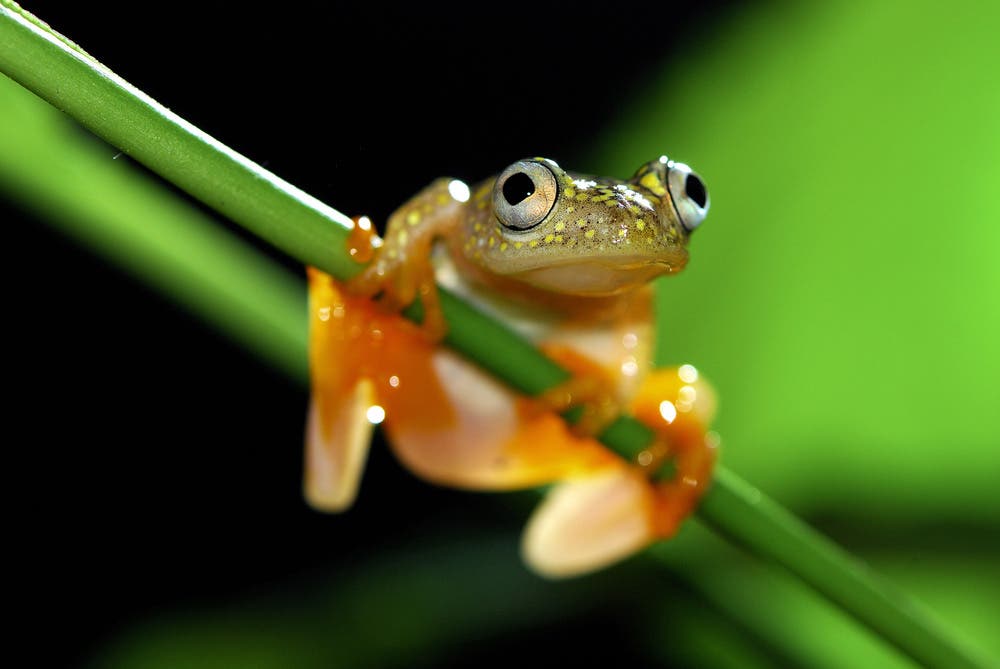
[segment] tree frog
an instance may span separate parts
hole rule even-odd
[[[521,159],[473,188],[456,179],[438,179],[391,215],[383,239],[374,234],[368,218],[356,219],[349,245],[351,255],[370,264],[346,284],[309,268],[311,400],[307,422],[305,495],[314,508],[335,512],[350,506],[356,494],[374,424],[382,422],[394,453],[415,474],[440,484],[480,490],[507,490],[553,484],[526,527],[522,545],[523,558],[537,572],[554,577],[579,574],[609,565],[674,532],[695,505],[710,479],[717,444],[708,428],[715,409],[714,393],[693,366],[651,370],[653,331],[651,279],[680,271],[687,264],[687,240],[708,214],[709,198],[704,183],[687,165],[662,157],[642,165],[629,181],[570,173],[548,158]],[[449,349],[436,344],[445,328],[437,310],[435,281],[507,323],[575,373],[573,380],[539,398],[522,397]],[[619,410],[630,412],[653,429],[656,439],[632,461],[626,461],[593,438]],[[427,315],[421,327],[395,312],[420,295]],[[585,418],[571,428],[557,413],[579,403]],[[660,473],[668,460],[674,464],[673,474],[664,479]]]

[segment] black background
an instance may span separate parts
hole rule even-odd
[[[135,620],[175,607],[208,605],[316,570],[360,560],[384,546],[403,546],[442,525],[516,530],[522,521],[488,496],[438,489],[412,478],[376,443],[357,506],[340,517],[312,513],[302,501],[300,440],[307,391],[259,362],[163,298],[46,227],[30,213],[1,204],[7,229],[16,231],[8,272],[8,386],[15,394],[8,429],[12,481],[13,552],[24,558],[23,583],[34,593],[24,619],[52,641],[34,648],[35,664],[79,663]],[[36,2],[24,4],[116,72],[210,134],[348,215],[367,213],[382,222],[397,204],[439,175],[479,180],[522,156],[547,155],[587,173],[602,168],[577,161],[623,101],[641,94],[644,78],[735,13],[730,3],[684,4],[561,3],[550,9],[530,2],[416,5],[402,11],[370,3],[201,6],[196,4]],[[562,661],[598,656],[584,641],[557,654]],[[504,657],[486,647],[455,658],[456,665]],[[593,619],[570,621],[560,632],[586,640]],[[302,271],[294,262],[271,253],[294,272]]]

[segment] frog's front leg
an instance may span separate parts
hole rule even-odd
[[[534,514],[526,530],[522,549],[526,562],[539,572],[554,577],[570,576],[601,568],[640,550],[656,540],[671,537],[686,517],[690,515],[709,484],[717,450],[714,434],[706,431],[715,413],[715,395],[711,388],[689,364],[681,367],[656,370],[646,376],[629,407],[634,416],[652,429],[655,436],[649,447],[639,453],[634,462],[626,462],[557,485]],[[671,474],[662,473],[669,464],[674,466]]]
[[[368,267],[348,282],[347,287],[352,294],[369,297],[377,296],[389,311],[397,311],[409,305],[419,295],[424,305],[424,330],[435,340],[444,335],[445,326],[438,303],[431,256],[434,240],[459,233],[462,206],[469,198],[468,186],[458,180],[443,178],[437,180],[390,215],[382,243]]]

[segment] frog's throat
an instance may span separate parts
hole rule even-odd
[[[562,294],[588,296],[607,296],[619,294],[644,284],[661,275],[678,271],[684,266],[686,255],[670,263],[638,256],[634,258],[617,257],[612,259],[592,259],[570,261],[529,268],[507,274],[506,276],[540,289]]]

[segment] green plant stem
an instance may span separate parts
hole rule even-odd
[[[40,23],[27,19],[16,4],[3,0],[0,4],[0,70],[149,168],[301,262],[316,266],[342,279],[359,269],[343,250],[349,219],[234,152],[152,100]],[[905,595],[891,588],[847,554],[722,467],[698,511],[699,517],[732,541],[776,561],[921,664],[931,667],[972,667],[979,666]],[[569,374],[506,328],[442,290],[442,305],[449,327],[448,344],[518,390],[534,395],[565,380]],[[627,457],[648,443],[649,431],[630,417],[621,417],[601,438],[609,446]]]
[[[937,667],[977,667],[976,661],[956,645],[948,647],[947,634],[917,603],[880,577],[861,562],[730,471],[720,468],[716,473],[712,491],[703,498],[697,514],[705,523],[734,542],[743,545],[754,553],[788,568],[809,585],[922,664]]]
[[[306,346],[306,297],[302,279],[265,257],[250,244],[237,237],[124,160],[112,160],[113,150],[92,141],[75,141],[83,137],[50,107],[51,114],[38,114],[40,102],[6,77],[0,77],[0,188],[69,235],[167,295],[292,378],[307,383]],[[38,142],[39,135],[51,138],[47,143]]]

